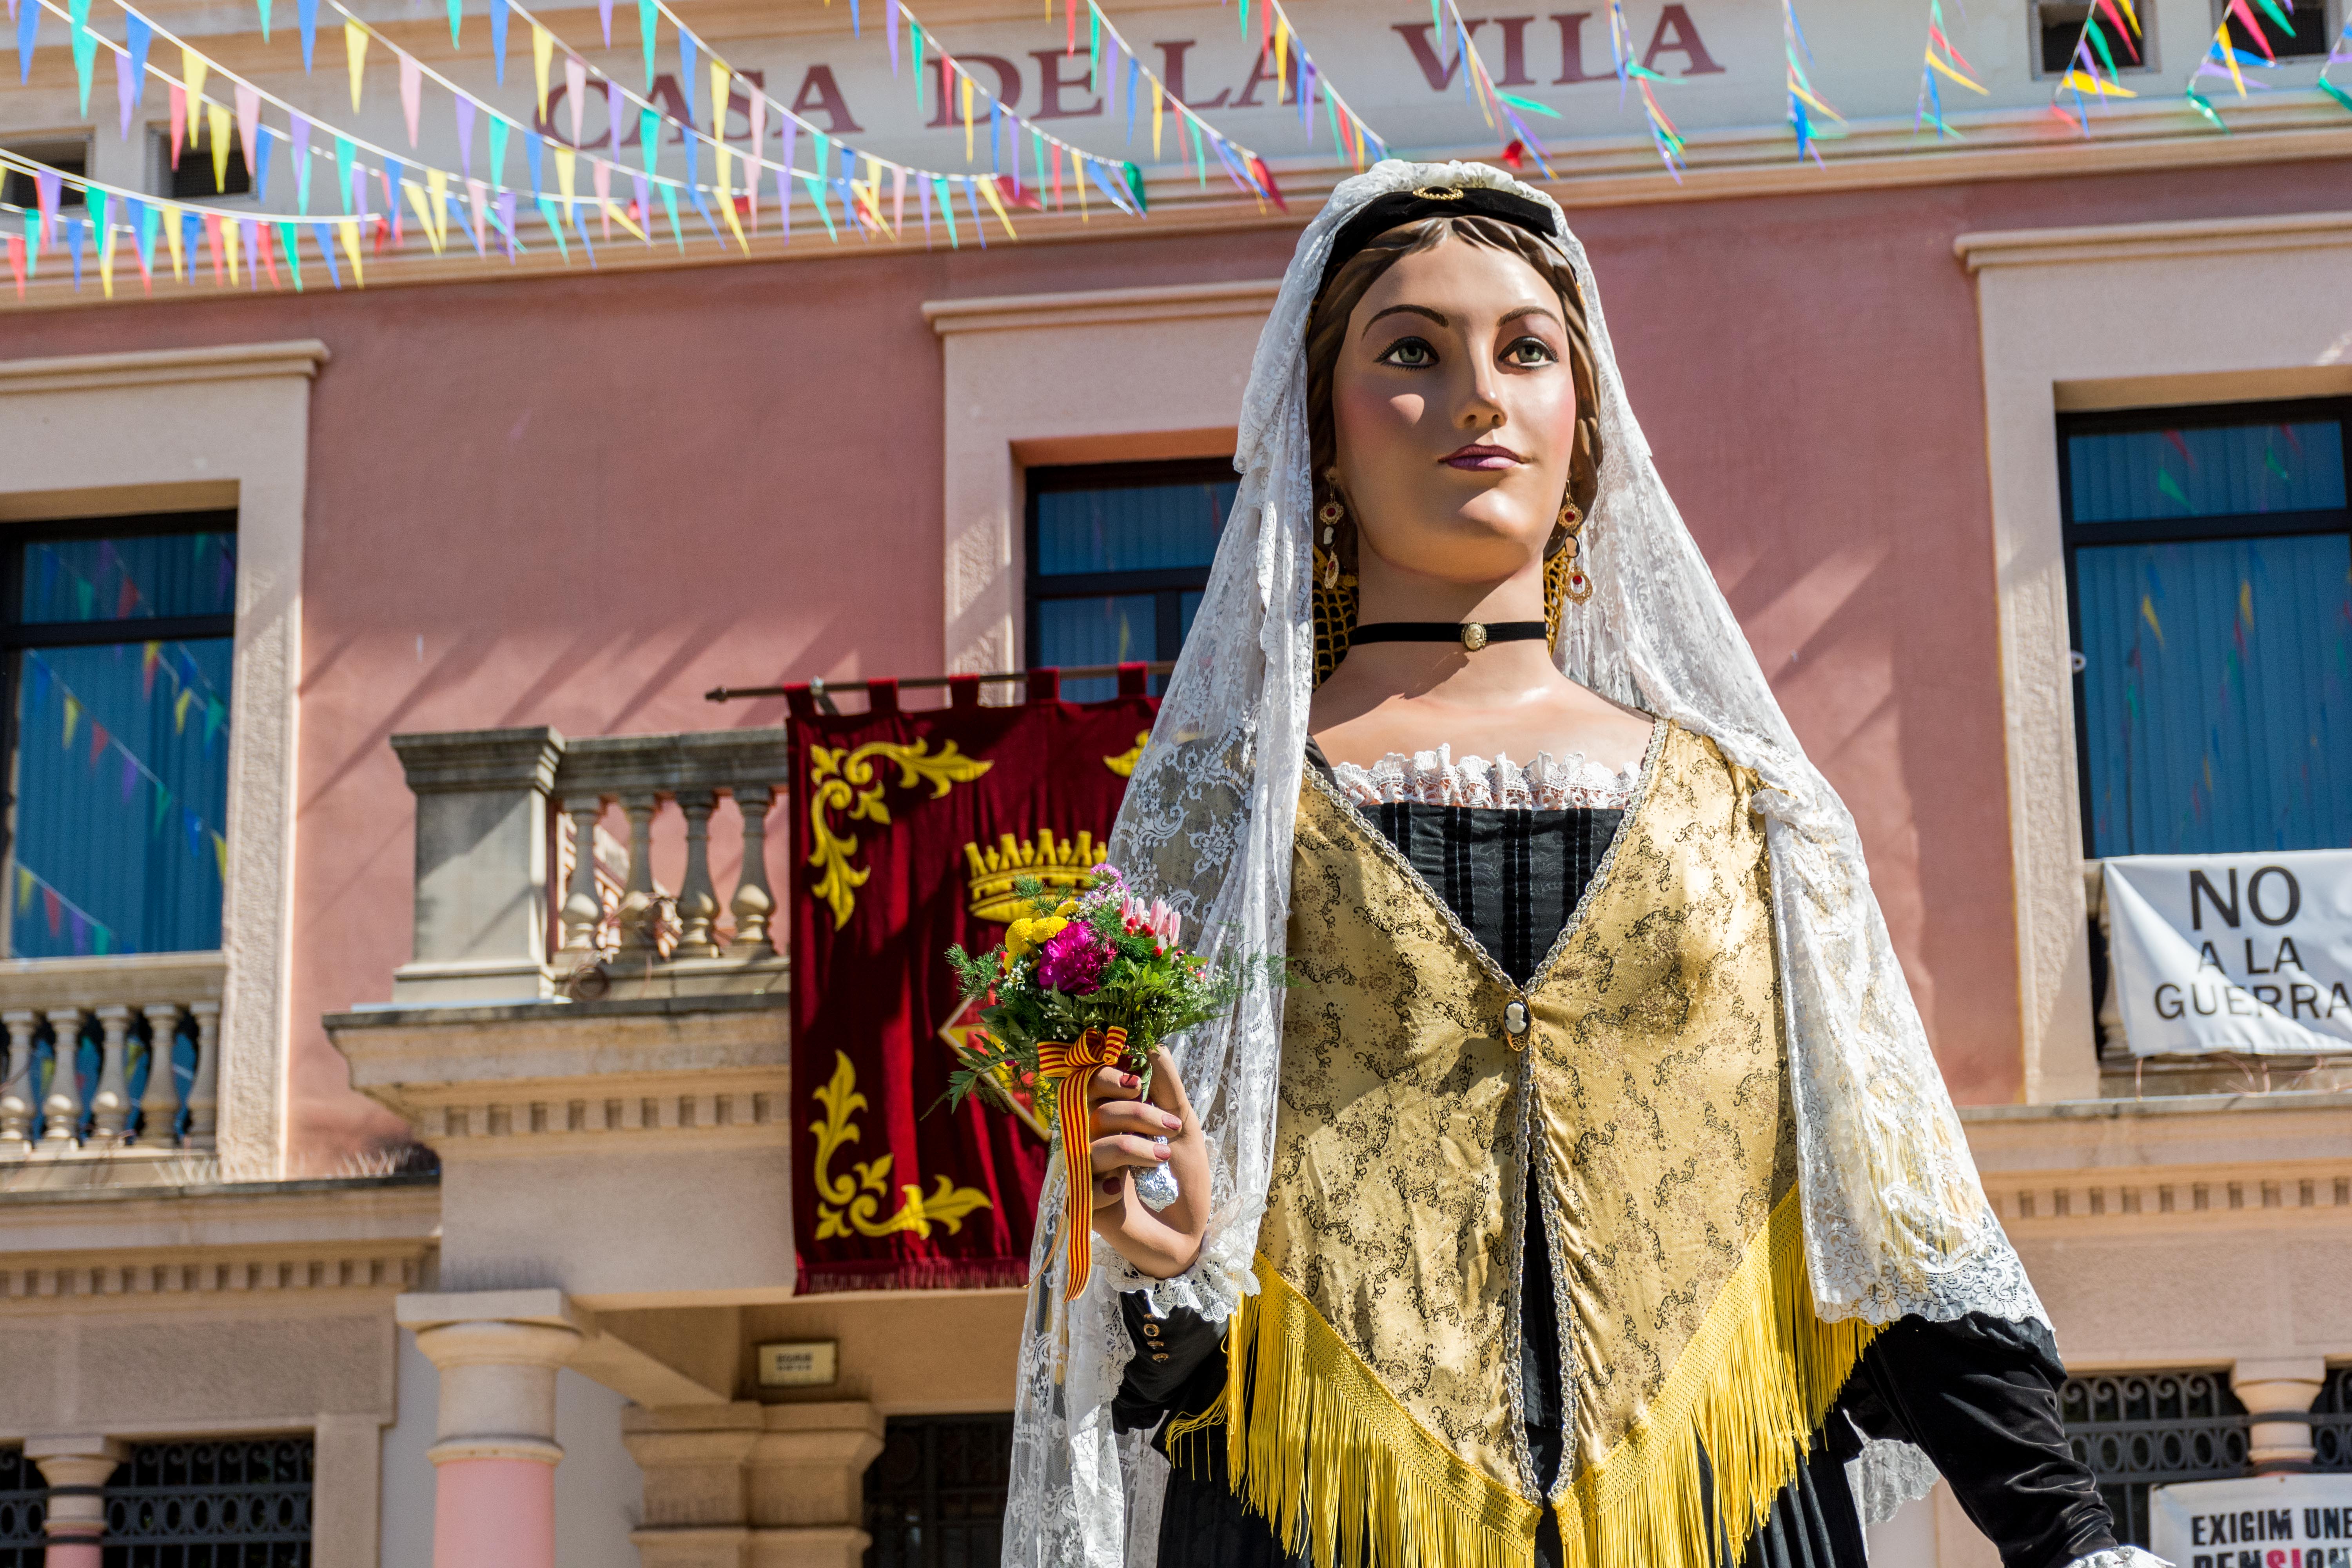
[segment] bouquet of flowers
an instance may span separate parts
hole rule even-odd
[[[1088,1166],[1088,1079],[1103,1066],[1143,1074],[1153,1048],[1170,1035],[1224,1013],[1249,981],[1247,968],[1219,967],[1181,946],[1181,918],[1162,900],[1135,899],[1114,866],[1095,867],[1092,886],[1072,897],[1056,894],[1034,879],[1023,879],[1013,889],[1031,911],[1011,921],[1000,947],[980,955],[956,946],[947,952],[967,998],[981,1002],[981,1029],[970,1033],[950,1089],[957,1105],[974,1093],[1003,1110],[1019,1111],[1025,1098],[1044,1112],[1063,1150],[1065,1178],[1075,1194]],[[1075,1202],[1064,1224],[1070,1254],[1065,1286],[1074,1300],[1090,1270],[1090,1229]]]

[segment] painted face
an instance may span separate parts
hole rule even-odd
[[[1578,405],[1559,294],[1530,265],[1510,253],[1451,238],[1394,262],[1355,307],[1333,374],[1332,407],[1339,485],[1359,526],[1359,552],[1429,579],[1464,583],[1500,581],[1540,560],[1568,487]]]

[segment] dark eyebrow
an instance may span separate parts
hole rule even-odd
[[[1400,304],[1384,309],[1368,321],[1367,329],[1368,334],[1370,326],[1388,315],[1402,312],[1419,315],[1430,320],[1441,327],[1451,326],[1448,318],[1442,313],[1425,307],[1411,304]]]
[[[1565,330],[1565,324],[1555,312],[1542,306],[1530,304],[1517,308],[1506,313],[1499,321],[1504,324],[1528,315],[1540,315],[1549,319]]]

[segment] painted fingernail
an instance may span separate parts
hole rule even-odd
[[[1139,1079],[1136,1075],[1129,1074],[1123,1074],[1121,1079],[1123,1087],[1132,1088],[1137,1086],[1139,1082]]]
[[[1183,1124],[1181,1117],[1168,1113],[1162,1113],[1161,1119],[1164,1126],[1171,1131],[1180,1131]]]
[[[1166,1139],[1158,1139],[1154,1141],[1153,1149],[1155,1158],[1164,1161],[1171,1157],[1171,1149]]]

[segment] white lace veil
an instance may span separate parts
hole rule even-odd
[[[1304,335],[1335,233],[1368,200],[1426,185],[1500,187],[1549,209],[1581,292],[1595,363],[1603,447],[1598,497],[1582,536],[1594,596],[1567,610],[1556,656],[1563,671],[1595,690],[1708,736],[1762,777],[1807,1243],[1817,1310],[1823,1319],[2046,1318],[1983,1192],[1874,898],[1852,817],[1799,744],[1655,468],[1625,394],[1586,255],[1549,198],[1490,166],[1386,162],[1341,184],[1301,238],[1256,351],[1239,422],[1240,487],[1200,609],[1111,837],[1110,857],[1144,892],[1167,896],[1210,952],[1274,954],[1284,948],[1291,856],[1314,668],[1310,603],[1311,501]],[[1212,1222],[1202,1258],[1177,1280],[1148,1281],[1098,1245],[1092,1286],[1065,1312],[1059,1278],[1062,1182],[1051,1180],[1036,1229],[1003,1547],[1007,1568],[1150,1563],[1164,1466],[1139,1440],[1115,1438],[1109,1407],[1129,1353],[1117,1293],[1147,1289],[1156,1310],[1183,1305],[1221,1320],[1255,1286],[1250,1268],[1268,1184],[1276,1107],[1283,994],[1261,986],[1219,1024],[1194,1031],[1176,1055],[1213,1147]]]

